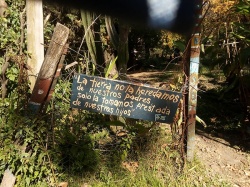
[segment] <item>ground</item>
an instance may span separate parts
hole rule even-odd
[[[250,155],[249,150],[245,149],[245,150],[240,146],[240,142],[242,139],[240,133],[236,132],[220,131],[217,132],[210,128],[204,128],[203,126],[197,125],[196,132],[196,147],[195,151],[197,157],[207,170],[207,174],[212,177],[215,176],[220,177],[222,182],[225,181],[231,183],[233,187],[246,187],[250,186]],[[172,84],[172,78],[168,79],[169,81],[164,80],[165,72],[154,71],[152,72],[147,72],[133,73],[128,75],[128,78],[133,81],[138,81],[153,85],[158,88],[161,83]],[[211,87],[215,86],[207,81],[206,77],[203,76],[201,82],[205,80],[207,87]],[[211,121],[215,120],[211,115]]]
[[[250,154],[240,150],[238,146],[232,146],[229,142],[224,139],[222,134],[212,133],[208,133],[202,130],[196,129],[196,154],[198,158],[202,163],[205,167],[207,169],[208,175],[214,176],[218,175],[221,179],[221,181],[227,181],[231,183],[235,187],[246,187],[250,186]],[[217,137],[221,135],[223,137]]]

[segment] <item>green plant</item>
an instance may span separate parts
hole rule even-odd
[[[183,165],[180,153],[174,148],[170,132],[166,134],[166,129],[162,127],[156,127],[150,130],[150,135],[141,139],[133,139],[133,143],[131,145],[137,152],[137,157],[130,151],[129,151],[126,159],[122,161],[109,166],[108,164],[102,163],[101,167],[93,173],[86,173],[81,177],[71,177],[69,186],[80,186],[84,184],[97,187],[98,186],[122,187],[124,186],[128,187],[141,186],[158,186],[162,187],[169,186],[191,186],[231,186],[225,182],[221,182],[219,177],[211,177],[206,175],[206,170],[196,158],[194,162]]]
[[[250,84],[249,64],[250,42],[249,38],[250,34],[249,26],[250,14],[250,4],[248,0],[241,0],[236,2],[224,2],[229,3],[230,11],[226,11],[225,15],[228,15],[223,18],[224,22],[223,24],[221,21],[217,34],[213,33],[213,32],[204,39],[205,44],[209,46],[205,49],[205,53],[202,59],[203,65],[209,67],[210,72],[210,76],[215,77],[215,71],[225,80],[225,84],[223,84],[221,90],[221,94],[218,100],[224,101],[231,102],[240,106],[241,114],[234,117],[239,121],[233,124],[236,129],[240,126],[237,124],[241,124],[241,128],[245,129],[249,126],[248,122],[250,118],[248,108],[250,104],[249,96],[250,92],[249,82]],[[218,8],[223,5],[219,5]],[[213,70],[213,76],[211,73]],[[247,130],[243,130],[244,133]]]
[[[132,133],[127,133],[125,136],[121,137],[119,146],[118,151],[119,157],[119,161],[121,162],[127,159],[130,149],[131,151],[133,140],[135,137],[135,133],[131,132]]]
[[[0,92],[1,90],[1,97],[4,98],[14,90],[17,86],[17,80],[19,68],[21,61],[23,53],[24,47],[24,42],[23,38],[24,34],[24,28],[20,28],[23,22],[24,2],[19,0],[14,2],[7,0],[8,7],[6,12],[5,17],[0,17],[0,34],[1,32],[0,41],[0,70],[1,78],[0,76],[1,87]]]
[[[16,177],[16,186],[31,186],[33,185],[54,186],[57,182],[58,173],[59,167],[55,167],[54,163],[52,162],[51,153],[48,149],[48,128],[46,128],[46,122],[42,119],[32,118],[34,117],[23,116],[24,113],[20,111],[21,113],[11,109],[8,113],[4,121],[1,121],[1,127],[0,134],[1,140],[0,147],[1,151],[0,158],[0,173],[3,174],[4,170],[8,168],[10,169]]]
[[[118,57],[117,57],[111,61],[108,66],[106,70],[105,77],[106,78],[108,78],[111,73],[111,72],[114,68]],[[118,74],[116,71],[116,74],[111,78],[114,79],[118,78]]]

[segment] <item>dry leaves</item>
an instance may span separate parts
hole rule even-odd
[[[122,162],[122,166],[125,170],[126,169],[132,173],[135,173],[138,167],[139,167],[139,163],[137,162]]]

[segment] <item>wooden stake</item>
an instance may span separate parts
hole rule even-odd
[[[28,71],[29,77],[31,84],[30,88],[33,89],[35,84],[36,79],[42,65],[44,58],[44,44],[43,46],[44,41],[43,26],[43,13],[42,0],[26,0],[27,22],[27,47],[29,55],[28,62],[28,66],[32,69]]]
[[[6,169],[4,173],[4,175],[2,181],[0,185],[0,187],[14,187],[15,182],[16,178],[9,169]]]
[[[198,81],[198,77],[200,58],[200,46],[201,40],[200,33],[201,31],[200,26],[202,15],[202,0],[196,0],[197,2],[197,15],[199,19],[197,19],[197,23],[195,29],[195,31],[191,38],[190,62],[190,66],[188,75],[189,77],[189,83],[188,98],[187,117],[186,125],[187,129],[187,161],[193,161],[194,156],[195,144],[195,129],[196,115],[197,99]]]
[[[49,94],[50,89],[55,76],[59,61],[61,57],[64,50],[65,45],[67,41],[69,33],[69,29],[61,24],[57,23],[49,46],[43,63],[37,79],[30,99],[29,105],[32,112],[36,113],[42,109],[42,107],[46,101]]]

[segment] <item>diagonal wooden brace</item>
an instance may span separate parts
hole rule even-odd
[[[49,46],[43,63],[37,79],[29,102],[29,107],[32,113],[36,114],[40,111],[41,111],[45,103],[48,99],[49,93],[52,87],[52,85],[55,75],[57,72],[58,65],[60,61],[60,59],[65,49],[65,47],[68,37],[69,33],[69,29],[59,23],[57,23]]]

